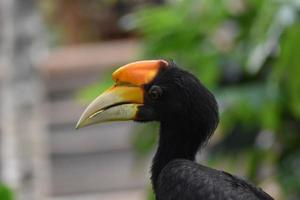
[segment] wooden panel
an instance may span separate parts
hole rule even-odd
[[[134,158],[132,151],[118,151],[120,152],[115,152],[100,154],[98,153],[94,154],[66,156],[56,156],[52,157],[52,177],[53,195],[63,195],[75,193],[100,192],[139,188],[141,189],[146,187],[149,175],[148,170],[143,166],[137,167]]]
[[[84,110],[86,108],[87,104],[81,103],[76,101],[75,97],[74,99],[69,99],[52,102],[48,102],[45,106],[45,114],[48,119],[50,127],[53,126],[66,125],[70,126],[71,124],[75,128],[77,121]]]
[[[135,40],[128,40],[118,40],[106,42],[102,42],[98,44],[86,44],[73,46],[69,46],[56,49],[53,49],[50,53],[45,59],[40,62],[40,69],[42,73],[48,76],[62,75],[67,73],[74,72],[78,73],[90,71],[97,71],[100,69],[110,69],[114,65],[118,65],[122,63],[127,62],[134,59],[138,53],[138,42]]]
[[[51,198],[51,200],[85,199],[89,200],[98,199],[143,199],[143,192],[149,181],[149,169],[142,161],[141,166],[137,166],[130,142],[133,124],[132,122],[120,122],[108,123],[96,126],[89,127],[79,130],[75,130],[76,123],[87,104],[81,104],[75,98],[75,94],[79,89],[97,81],[102,77],[105,70],[111,70],[111,67],[117,67],[122,64],[125,64],[133,60],[138,51],[138,43],[134,40],[124,40],[120,41],[104,42],[97,44],[88,44],[77,46],[72,46],[54,49],[47,58],[42,61],[39,67],[45,84],[47,101],[45,104],[44,115],[48,121],[50,160],[51,164],[52,194],[55,198]]]
[[[88,127],[79,130],[75,130],[75,128],[71,127],[54,131],[51,134],[50,140],[50,144],[51,154],[83,154],[99,152],[130,150],[131,146],[130,142],[132,131],[131,129],[132,125],[131,123],[118,123],[114,122],[114,123],[105,124],[96,126]]]
[[[47,200],[139,200],[146,199],[146,195],[147,195],[144,189],[140,190],[126,190],[110,192],[100,193],[95,194],[91,194],[71,195],[58,197],[54,197]]]

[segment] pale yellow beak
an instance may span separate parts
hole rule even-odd
[[[153,80],[156,75],[161,67],[167,65],[167,62],[162,60],[151,60],[149,61],[141,61],[132,63],[124,66],[120,68],[113,73],[113,78],[116,83],[114,86],[107,90],[90,103],[81,116],[76,126],[77,129],[90,125],[103,122],[110,121],[117,121],[132,120],[136,119],[137,114],[139,106],[143,105],[144,101],[144,92],[143,85],[148,83]]]
[[[116,121],[129,120],[134,119],[138,110],[139,105],[143,104],[143,92],[142,88],[138,87],[130,86],[114,86],[96,98],[86,109],[81,116],[76,126],[78,128],[84,127],[89,125],[103,122],[108,121]]]

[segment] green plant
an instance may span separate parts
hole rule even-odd
[[[12,200],[14,199],[12,191],[6,186],[1,184],[0,185],[0,200]]]
[[[280,185],[283,191],[281,198],[288,199],[298,199],[300,195],[300,178],[296,168],[299,167],[300,134],[300,81],[297,77],[300,73],[300,59],[298,55],[300,51],[299,29],[300,25],[297,14],[299,7],[293,1],[253,0],[226,1],[222,0],[184,0],[162,6],[144,9],[136,14],[137,27],[143,37],[144,58],[171,58],[197,75],[217,96],[221,111],[221,124],[211,143],[208,159],[208,164],[214,167],[220,167],[247,177],[258,184],[265,180],[270,183]],[[281,192],[279,189],[277,199]]]

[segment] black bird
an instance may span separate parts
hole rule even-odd
[[[243,180],[228,173],[206,167],[195,162],[195,156],[200,147],[204,145],[210,137],[217,126],[219,120],[217,103],[214,97],[195,76],[188,72],[179,68],[172,61],[158,60],[150,60],[146,61],[140,61],[128,64],[120,68],[113,73],[113,79],[117,83],[94,100],[87,108],[82,115],[77,125],[77,128],[106,121],[127,120],[134,120],[140,122],[156,121],[160,122],[159,142],[157,151],[153,159],[151,171],[151,178],[154,191],[157,200],[270,200],[274,199],[262,190]]]

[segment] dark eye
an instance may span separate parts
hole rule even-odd
[[[157,100],[161,96],[163,92],[161,88],[159,86],[155,85],[153,85],[150,89],[148,93],[149,93],[149,97],[153,100]]]

